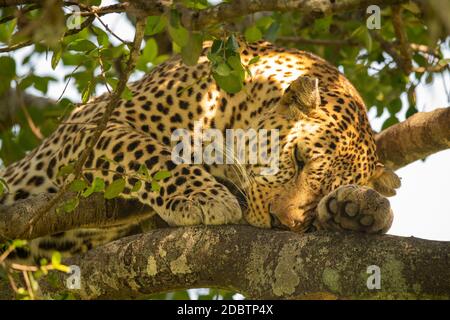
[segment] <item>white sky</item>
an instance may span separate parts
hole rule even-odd
[[[428,157],[425,162],[418,161],[396,172],[402,179],[402,186],[395,197],[390,198],[395,217],[394,222],[389,234],[405,236],[410,236],[438,240],[450,240],[450,149]],[[447,107],[450,103],[446,98],[443,79],[439,79],[430,85],[420,85],[417,90],[418,110],[423,111],[429,111],[437,107]],[[63,90],[65,84],[62,78],[72,69],[58,66],[55,71],[51,69],[49,58],[40,57],[32,62],[37,74],[44,75],[50,75],[60,80],[59,83],[50,83],[48,95],[53,98],[57,99]],[[132,40],[133,32],[128,23],[121,15],[111,14],[102,19],[112,30],[124,39]],[[369,117],[375,130],[379,130],[387,114],[380,119],[375,118],[375,112],[369,112]],[[76,101],[80,101],[80,96],[70,84],[64,95]],[[15,54],[16,61],[19,66],[22,57],[30,50],[26,48]],[[445,84],[450,84],[450,76],[447,72]],[[19,67],[19,73],[24,74],[27,70]],[[113,1],[103,1],[103,6]],[[355,84],[359,86],[364,84]]]

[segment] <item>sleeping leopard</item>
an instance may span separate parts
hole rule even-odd
[[[176,56],[155,67],[139,81],[129,84],[133,99],[120,101],[83,169],[83,179],[90,183],[100,177],[107,185],[124,176],[127,184],[120,197],[137,200],[148,207],[144,218],[157,216],[170,226],[211,225],[246,223],[259,228],[283,227],[298,232],[317,230],[345,230],[372,233],[385,233],[391,225],[393,217],[388,200],[383,196],[392,196],[400,185],[398,177],[378,161],[372,128],[368,121],[364,102],[352,84],[333,66],[313,54],[295,49],[284,49],[264,41],[250,44],[238,41],[242,64],[249,69],[243,89],[236,93],[228,93],[219,87],[212,75],[207,55],[209,48],[205,46],[197,64],[193,66],[184,65],[180,57]],[[8,205],[40,193],[55,193],[65,182],[58,170],[77,160],[92,138],[90,134],[103,113],[108,102],[108,95],[104,94],[76,108],[42,144],[24,158],[1,171],[0,175],[7,183],[10,191],[1,198],[1,204]],[[192,133],[197,125],[224,133],[229,129],[277,130],[278,138],[278,168],[271,174],[264,173],[263,166],[257,163],[194,163],[174,161],[172,134],[180,128]],[[70,230],[32,240],[27,250],[17,250],[11,257],[24,259],[45,257],[56,250],[65,255],[72,255],[135,232],[140,220],[125,216],[122,223],[111,228]],[[137,182],[134,174],[144,165],[151,176],[160,171],[167,171],[171,174],[160,182],[156,191],[148,180],[139,190],[133,189]],[[273,142],[269,137],[259,143],[267,146]],[[254,57],[259,57],[256,63],[249,63]],[[245,137],[247,147],[252,138]]]

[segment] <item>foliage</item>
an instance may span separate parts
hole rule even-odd
[[[231,26],[227,23],[206,26],[197,30],[190,30],[183,24],[181,11],[174,7],[161,16],[148,16],[145,30],[146,40],[136,67],[136,72],[147,72],[166,59],[173,53],[180,53],[185,65],[196,65],[205,41],[213,41],[207,55],[210,64],[210,75],[223,90],[232,93],[240,92],[246,77],[251,76],[247,65],[243,65],[239,53],[238,36],[248,42],[267,40],[289,47],[294,47],[313,52],[340,68],[360,92],[369,109],[375,109],[378,117],[389,114],[382,128],[395,124],[403,117],[408,117],[417,112],[415,89],[419,83],[430,83],[448,69],[449,60],[444,58],[444,51],[449,49],[450,40],[445,33],[432,36],[423,12],[415,3],[404,4],[401,16],[406,36],[414,42],[408,43],[412,67],[406,70],[400,63],[402,45],[398,40],[398,28],[393,21],[393,9],[388,7],[382,10],[380,30],[368,30],[365,12],[351,12],[314,19],[300,12],[269,12],[254,14],[249,19],[237,18]],[[59,2],[48,0],[37,6],[30,4],[19,9],[15,7],[2,8],[0,12],[0,58],[0,99],[11,88],[16,88],[18,92],[45,96],[49,94],[49,86],[57,82],[62,70],[66,84],[70,90],[78,92],[79,98],[72,101],[61,91],[61,98],[45,107],[32,105],[22,106],[11,120],[0,122],[0,159],[5,166],[23,157],[42,142],[31,124],[35,125],[43,136],[48,136],[78,102],[86,102],[99,91],[114,90],[125,67],[125,62],[130,53],[129,43],[111,31],[100,15],[83,15],[78,29],[69,29],[66,23],[71,16],[68,9],[59,7]],[[102,192],[108,200],[124,193],[127,179],[135,177],[136,181],[130,192],[137,193],[145,183],[150,183],[153,191],[159,191],[158,181],[168,178],[170,173],[161,171],[151,177],[146,167],[142,165],[137,172],[118,173],[121,177],[108,185],[99,177],[90,182],[84,179],[73,180],[69,188],[78,195],[62,204],[60,210],[71,213],[78,205],[80,197],[87,197],[96,192]],[[180,3],[189,9],[204,10],[212,6],[207,0],[184,0]],[[87,13],[92,12],[92,6],[101,6],[100,0],[82,0],[79,6]],[[200,297],[210,299],[214,297],[231,298],[232,294],[211,289],[210,294]],[[60,177],[68,177],[74,172],[73,164],[58,169]],[[153,298],[188,298],[186,291],[168,295],[161,295]],[[43,74],[34,64],[45,59],[47,72]],[[0,179],[0,196],[8,190],[4,181]],[[171,50],[163,50],[162,39],[171,42]],[[121,98],[130,99],[133,93],[127,88]],[[248,64],[256,63],[260,57],[254,57]],[[29,47],[16,53],[15,48]]]

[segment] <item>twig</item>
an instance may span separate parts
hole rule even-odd
[[[40,8],[41,7],[39,4],[35,4],[25,8],[18,10],[21,14],[29,12]],[[3,24],[16,18],[17,18],[16,14],[8,16],[7,16],[1,19],[0,20],[0,24]]]
[[[134,40],[130,50],[130,54],[126,69],[119,80],[118,84],[111,96],[107,105],[106,105],[104,114],[97,123],[97,129],[93,132],[91,141],[88,146],[87,146],[74,166],[74,180],[78,179],[82,174],[82,170],[85,163],[107,126],[108,121],[117,105],[119,104],[121,96],[126,87],[126,84],[131,73],[134,69],[136,64],[144,34],[146,23],[146,18],[138,17],[136,24],[136,30]],[[25,232],[28,233],[32,228],[33,223],[41,218],[43,214],[50,210],[59,203],[68,190],[70,183],[66,182],[50,202],[39,210],[35,217],[31,220]]]
[[[422,44],[410,43],[410,47],[412,51],[420,52],[425,53],[429,55],[432,55],[436,57],[440,57],[441,56],[438,50],[438,49],[434,48],[436,49],[431,48],[428,46]]]
[[[95,14],[95,16],[107,31],[117,39],[121,42],[125,44],[130,44],[129,42],[124,40],[121,38],[110,29],[108,25],[103,22],[100,17],[97,13],[93,13]]]
[[[95,17],[93,15],[92,17],[88,17],[80,26],[80,28],[75,29],[71,29],[65,32],[63,36],[64,37],[76,34],[80,32],[94,21]],[[29,46],[34,44],[34,42],[30,40],[28,40],[17,44],[5,47],[0,48],[0,53],[14,51],[21,48]]]
[[[33,288],[32,288],[28,273],[28,271],[22,271],[22,273],[27,289],[29,296],[31,300],[34,300],[35,296],[34,298]]]
[[[62,98],[64,94],[67,89],[71,79],[72,79],[73,74],[80,68],[84,61],[81,62],[81,63],[76,66],[69,76],[69,77],[63,89],[63,90],[57,100],[58,101],[60,101]]]
[[[22,111],[27,121],[28,125],[30,129],[33,134],[37,139],[42,141],[44,138],[39,128],[40,127],[37,127],[32,118],[25,105],[22,93],[18,86],[18,84],[16,81],[16,93],[19,104]]]
[[[28,40],[17,44],[5,47],[0,48],[0,53],[8,52],[12,51],[25,47],[32,45],[34,43],[30,40]]]
[[[449,69],[449,65],[448,63],[446,64],[441,64],[430,66],[413,68],[412,70],[413,72],[422,73],[428,72],[435,73],[443,72],[444,70]]]
[[[379,33],[375,31],[371,31],[370,33],[373,38],[379,43],[383,50],[387,52],[393,59],[397,65],[401,68],[402,68],[403,64],[403,59],[401,55],[396,51],[395,46],[394,44],[384,39]]]

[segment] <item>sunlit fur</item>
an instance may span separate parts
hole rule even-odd
[[[125,175],[127,184],[123,197],[133,197],[150,206],[149,216],[156,214],[171,225],[240,223],[243,215],[250,224],[261,227],[271,227],[270,212],[290,228],[306,231],[314,219],[313,208],[321,197],[341,185],[354,183],[367,186],[376,171],[377,159],[372,132],[367,119],[364,103],[354,88],[338,70],[319,57],[299,50],[278,48],[267,42],[260,42],[250,45],[240,42],[242,62],[246,66],[251,58],[259,56],[259,61],[248,66],[252,74],[246,77],[244,89],[236,94],[229,94],[218,88],[211,74],[205,48],[197,66],[185,66],[177,56],[156,67],[140,81],[129,85],[134,97],[129,101],[123,100],[114,112],[107,128],[86,162],[84,176],[88,182],[99,176],[108,183]],[[7,182],[11,192],[1,200],[6,205],[42,192],[56,192],[63,182],[63,178],[57,176],[59,168],[77,160],[90,140],[94,122],[102,116],[108,96],[103,95],[75,109],[59,128],[23,159],[11,165],[0,174]],[[176,165],[171,160],[171,132],[182,127],[192,131],[194,121],[202,121],[204,128],[216,128],[222,131],[231,128],[277,129],[280,133],[280,170],[275,176],[262,176],[258,165]],[[53,237],[34,241],[32,246],[42,254],[55,249],[70,253],[80,252],[79,239],[75,241],[71,237],[81,237],[82,233],[70,232]],[[150,183],[146,183],[139,192],[130,195],[130,190],[137,180],[130,176],[138,170],[141,164],[145,164],[152,175],[161,169],[171,171],[171,177],[161,182],[161,188],[158,192],[152,191]],[[320,99],[314,98],[300,102],[301,109],[295,106],[295,95],[308,93],[295,91],[297,87],[292,85],[290,94],[294,96],[293,104],[288,98],[280,101],[286,89],[302,76],[317,79]],[[244,207],[222,182],[243,191]],[[83,248],[90,248],[93,236],[82,237]],[[114,237],[109,236],[101,238],[106,242]]]

